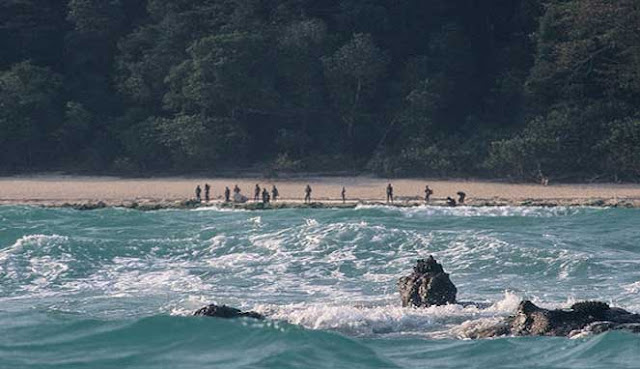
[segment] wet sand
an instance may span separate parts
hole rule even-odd
[[[195,206],[190,200],[195,197],[194,189],[198,184],[204,189],[204,184],[209,183],[211,187],[211,204],[221,204],[225,185],[232,189],[237,183],[246,197],[253,198],[253,190],[256,183],[269,189],[275,184],[278,188],[281,196],[279,206],[286,207],[302,206],[305,185],[310,184],[313,190],[312,199],[318,207],[341,206],[340,195],[342,187],[346,187],[347,206],[353,206],[358,203],[385,203],[385,190],[388,180],[370,177],[311,177],[303,179],[294,179],[173,177],[134,179],[110,177],[39,175],[0,178],[0,204],[11,205],[70,206],[92,205],[99,202],[103,205],[135,207],[143,204],[154,208]],[[552,184],[545,186],[534,184],[518,184],[484,181],[412,179],[392,179],[396,206],[412,206],[424,203],[424,189],[427,184],[433,189],[432,204],[441,206],[448,195],[457,199],[456,192],[463,191],[467,194],[466,204],[473,206],[509,205],[554,206],[558,205],[577,206],[615,206],[640,207],[640,184]],[[250,204],[244,207],[256,207]]]

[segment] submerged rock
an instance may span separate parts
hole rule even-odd
[[[402,301],[402,306],[407,306],[426,307],[436,305],[455,304],[456,300],[457,289],[450,279],[448,274],[444,272],[442,265],[437,262],[431,255],[426,260],[422,259],[418,260],[416,265],[412,274],[399,279],[398,284]]]
[[[193,315],[196,316],[205,316],[223,318],[227,319],[236,318],[246,317],[258,319],[260,320],[264,319],[264,316],[256,312],[251,311],[245,312],[235,308],[224,305],[221,306],[213,304],[210,304],[195,311]]]
[[[601,333],[611,330],[626,330],[640,334],[640,314],[635,314],[620,308],[611,308],[608,304],[598,301],[588,301],[575,303],[568,309],[558,309],[550,310],[538,307],[530,301],[525,300],[520,303],[514,316],[510,316],[496,326],[484,328],[468,334],[469,338],[484,338],[508,335],[519,336],[564,336],[571,337],[583,333]]]

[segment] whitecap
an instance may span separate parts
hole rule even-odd
[[[367,306],[332,305],[308,303],[291,304],[282,306],[266,305],[258,305],[254,309],[272,318],[303,326],[310,329],[335,330],[345,334],[359,336],[384,335],[421,335],[433,338],[451,338],[461,333],[452,331],[450,327],[456,327],[471,320],[476,320],[480,317],[487,319],[494,319],[505,314],[506,303],[497,303],[486,309],[482,309],[474,305],[460,305],[456,304],[423,308],[401,307],[397,305]],[[508,295],[505,299],[511,304],[512,296]]]
[[[238,208],[220,207],[216,205],[212,205],[214,206],[204,206],[189,210],[191,211],[196,212],[247,212],[248,210],[242,208]]]
[[[51,235],[37,234],[32,235],[27,235],[20,238],[14,243],[8,247],[0,251],[0,263],[8,259],[11,255],[15,255],[21,253],[25,247],[32,247],[43,248],[48,247],[52,244],[54,244],[68,241],[69,238],[65,236],[55,234]]]
[[[564,206],[548,207],[524,206],[464,206],[450,207],[427,205],[421,205],[409,207],[400,207],[377,204],[358,204],[354,210],[366,210],[371,209],[391,213],[400,213],[408,217],[445,217],[449,216],[458,217],[554,217],[575,215],[584,209],[602,209],[587,207],[568,207]]]

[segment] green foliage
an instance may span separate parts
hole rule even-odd
[[[356,124],[373,121],[376,119],[367,113],[371,110],[365,108],[370,106],[389,60],[388,55],[374,44],[372,37],[367,34],[354,34],[352,39],[336,51],[332,56],[323,58],[323,62],[331,96],[335,106],[346,127],[346,148],[355,154],[355,144],[354,140]]]
[[[281,172],[295,172],[300,170],[304,168],[303,163],[299,160],[295,160],[290,157],[287,153],[285,153],[277,156],[277,157],[273,164],[271,169],[276,173]]]
[[[114,170],[124,173],[203,170],[263,164],[272,171],[315,170],[372,170],[387,175],[466,176],[505,176],[524,181],[543,175],[556,179],[638,179],[638,118],[640,114],[640,4],[635,0],[568,0],[424,1],[346,0],[323,2],[300,0],[13,0],[0,4],[0,169],[14,171],[59,167],[75,170]]]
[[[608,136],[600,143],[600,149],[603,153],[605,158],[604,163],[610,174],[616,180],[620,179],[629,180],[637,180],[640,176],[640,119],[636,118],[626,118],[626,119],[614,122],[610,124]]]
[[[70,0],[68,5],[69,9],[68,18],[75,26],[76,30],[82,33],[87,33],[99,35],[104,37],[120,31],[124,17],[123,13],[123,8],[120,0]]]
[[[64,55],[64,41],[68,27],[66,20],[66,2],[58,0],[2,0],[0,4],[0,70],[8,69],[14,64],[29,60],[39,65],[46,65],[57,71],[61,70],[61,65]]]
[[[94,117],[92,113],[85,108],[82,104],[72,101],[66,103],[66,107],[63,124],[59,129],[57,133],[59,153],[68,158],[72,157],[77,153],[78,147],[86,146],[86,142],[90,142],[91,131],[94,121]]]
[[[230,119],[208,118],[198,115],[184,115],[180,114],[171,119],[163,118],[156,118],[151,121],[157,135],[157,140],[169,153],[171,162],[174,168],[191,169],[205,169],[215,167],[222,156],[236,155],[236,159],[242,159],[242,154],[244,147],[244,137],[243,132],[239,131],[236,124]]]
[[[59,101],[62,85],[62,78],[47,68],[38,67],[28,62],[23,62],[15,65],[10,69],[0,73],[0,148],[0,165],[6,169],[42,167],[42,164],[49,163],[55,145],[47,139],[61,123],[62,117]]]
[[[270,75],[267,71],[268,55],[264,47],[264,42],[260,36],[237,33],[212,36],[195,41],[188,50],[190,58],[170,71],[166,81],[169,86],[169,91],[165,96],[164,101],[166,109],[187,113],[200,113],[206,116],[218,116],[231,117],[236,115],[236,111],[244,107],[259,108],[268,107],[276,95],[272,90]]]

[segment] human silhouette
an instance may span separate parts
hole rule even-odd
[[[204,187],[205,197],[205,201],[208,202],[210,201],[210,188],[211,188],[209,184],[207,183],[206,182]]]
[[[459,204],[464,204],[465,199],[466,197],[466,193],[461,191],[460,191],[456,193],[459,196],[458,201]]]
[[[429,202],[430,198],[430,197],[433,193],[433,190],[427,185],[426,184],[425,191],[425,202]]]
[[[275,185],[273,185],[272,190],[272,197],[273,201],[276,201],[279,196],[279,192]]]
[[[345,187],[342,187],[341,196],[343,204],[346,202],[346,191]]]
[[[230,191],[229,187],[225,187],[224,194],[225,198],[225,202],[230,202]]]
[[[390,202],[393,203],[393,188],[391,184],[392,183],[389,183],[386,189],[386,200],[388,204]]]
[[[254,191],[254,201],[259,201],[261,192],[261,189],[258,183],[257,185],[256,183]]]
[[[456,205],[456,200],[450,197],[447,197],[446,200],[446,204],[451,207],[455,207],[457,204]]]
[[[305,189],[305,193],[304,202],[306,203],[310,203],[311,201],[311,194],[312,190],[309,184],[308,183]]]
[[[265,188],[262,191],[262,200],[263,204],[268,204],[270,199],[269,191]]]
[[[201,201],[201,193],[202,191],[200,186],[198,184],[195,190],[196,199],[197,201]]]

